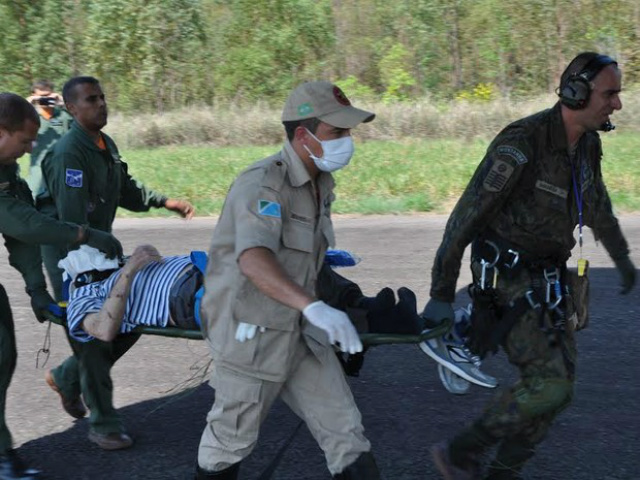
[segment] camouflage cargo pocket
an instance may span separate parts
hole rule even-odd
[[[583,329],[587,327],[589,320],[589,312],[588,308],[589,300],[589,280],[587,275],[580,276],[574,271],[567,271],[567,284],[569,292],[568,305],[568,310],[569,324],[577,330]]]

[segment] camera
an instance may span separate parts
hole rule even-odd
[[[49,97],[41,97],[37,99],[37,103],[42,106],[55,106],[57,102],[55,98]]]

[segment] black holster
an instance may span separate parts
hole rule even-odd
[[[500,346],[504,344],[509,333],[520,316],[532,307],[526,296],[520,298],[503,307],[497,305],[495,291],[490,288],[483,290],[472,284],[469,288],[469,294],[473,300],[473,305],[471,314],[468,347],[473,353],[483,358],[489,353],[495,354]]]

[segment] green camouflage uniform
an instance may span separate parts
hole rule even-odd
[[[39,245],[33,242],[54,244],[66,246],[75,243],[78,235],[78,226],[57,221],[38,213],[34,207],[31,193],[25,181],[19,177],[17,165],[0,166],[0,232],[3,236],[9,255],[9,263],[20,272],[25,282],[27,293],[34,292],[47,288],[42,268]],[[14,327],[9,301],[4,288],[0,284],[0,454],[4,454],[12,445],[12,439],[4,419],[6,395],[16,364],[17,354]]]
[[[107,149],[101,150],[79,124],[73,123],[69,132],[56,143],[52,152],[45,157],[42,165],[44,178],[48,188],[47,196],[38,196],[38,205],[56,215],[59,219],[87,225],[110,233],[118,206],[134,211],[147,211],[152,207],[163,207],[167,198],[146,188],[130,176],[113,140],[102,133]],[[137,334],[120,335],[112,342],[95,341],[83,343],[68,338],[75,354],[53,371],[54,380],[65,397],[72,398],[81,394],[90,411],[90,425],[95,432],[105,434],[122,431],[121,421],[113,405],[113,387],[110,375],[111,366],[140,338]],[[66,251],[52,252],[56,261],[65,256]]]
[[[517,250],[542,259],[555,259],[555,265],[562,267],[575,243],[573,233],[578,222],[578,210],[572,183],[572,163],[559,105],[513,123],[507,127],[495,138],[451,215],[433,266],[431,296],[437,300],[453,302],[463,253],[466,247],[480,236],[499,238]],[[518,316],[502,343],[510,362],[519,368],[521,378],[511,389],[500,394],[473,426],[457,435],[449,445],[453,462],[462,465],[490,445],[500,443],[496,459],[490,468],[490,479],[517,478],[524,462],[533,455],[534,448],[542,439],[555,415],[571,402],[574,381],[575,345],[571,331],[557,331],[553,340],[540,327],[551,325],[552,319],[547,310],[541,319],[541,311],[528,308]],[[590,226],[614,258],[629,254],[628,248],[612,209],[610,200],[601,175],[601,143],[597,132],[588,132],[581,137],[576,151],[575,174],[583,196],[584,225]],[[523,296],[531,288],[534,271],[524,267],[513,276],[498,276],[495,291],[497,307],[504,307]],[[473,280],[478,281],[481,273],[479,259],[475,257],[472,263]]]

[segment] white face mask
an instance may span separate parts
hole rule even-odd
[[[335,139],[329,140],[320,140],[308,130],[307,131],[314,139],[320,143],[323,151],[323,157],[316,157],[305,144],[304,147],[307,151],[319,170],[326,172],[332,172],[340,169],[349,164],[354,152],[354,146],[353,141],[350,135]]]

